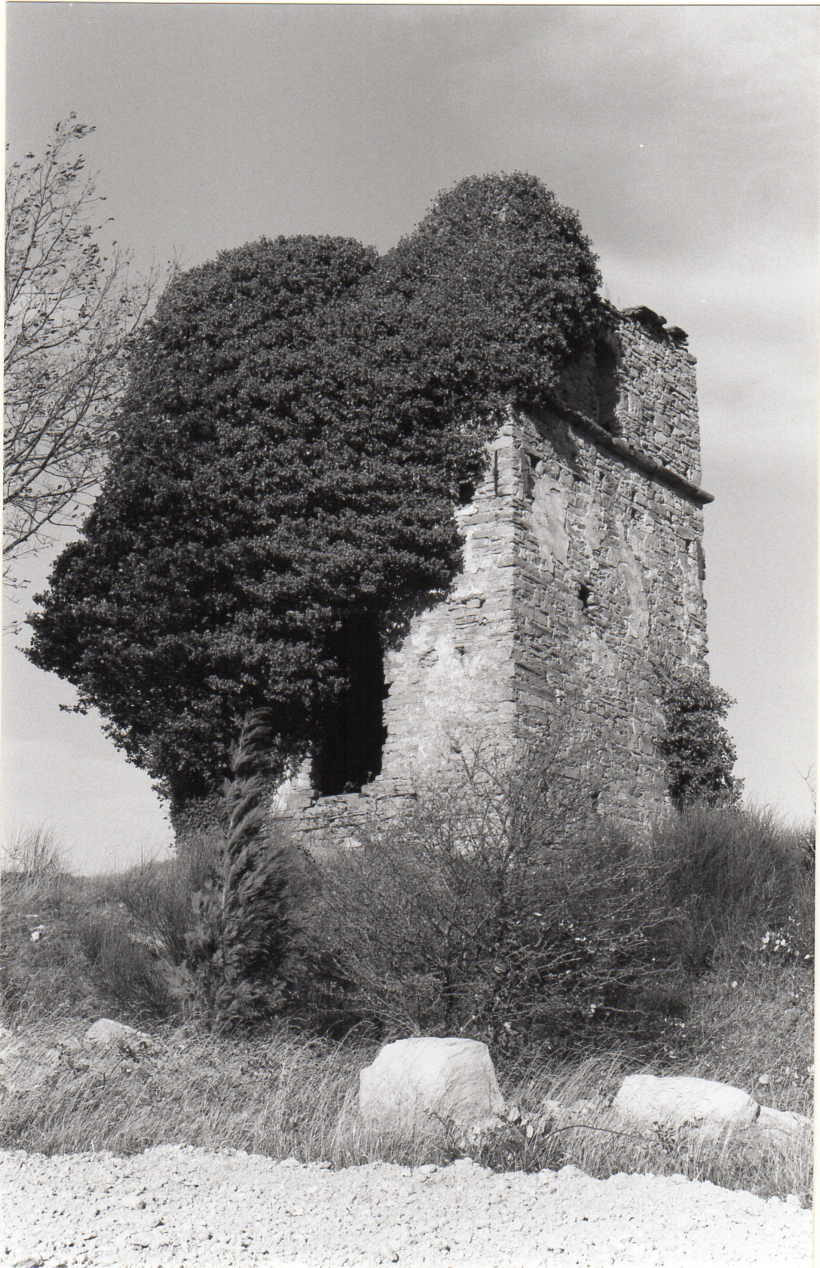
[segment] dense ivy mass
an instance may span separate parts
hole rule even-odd
[[[100,709],[115,740],[178,806],[213,792],[226,772],[228,750],[244,714],[262,705],[270,712],[279,773],[307,751],[349,684],[345,646],[399,620],[408,607],[448,585],[460,563],[460,542],[452,510],[460,483],[477,479],[499,406],[508,401],[537,403],[566,360],[589,336],[597,319],[598,268],[574,213],[560,207],[534,176],[470,178],[440,197],[415,232],[384,257],[347,238],[261,239],[180,276],[171,284],[133,350],[130,385],[117,421],[117,437],[104,486],[78,540],[59,557],[36,615],[30,659],[77,685],[82,705]]]
[[[681,670],[670,675],[664,685],[661,697],[661,707],[665,726],[656,746],[666,762],[667,788],[672,804],[681,812],[696,804],[732,806],[739,804],[744,782],[732,774],[737,755],[733,742],[722,722],[735,701],[728,693],[712,685],[705,675]]]

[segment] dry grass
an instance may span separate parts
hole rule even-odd
[[[82,1027],[68,1033],[63,1026],[23,1038],[20,1050],[27,1056],[18,1076],[36,1085],[20,1088],[7,1099],[0,1129],[0,1142],[5,1148],[20,1147],[48,1154],[107,1149],[124,1154],[166,1143],[184,1143],[210,1149],[237,1148],[278,1157],[327,1158],[342,1165],[346,1161],[332,1145],[350,1088],[354,1086],[359,1066],[368,1062],[360,1049],[295,1038],[285,1033],[249,1041],[199,1034],[192,1028],[153,1032],[151,1046],[144,1050],[113,1046],[96,1050],[81,1043]]]
[[[598,1055],[568,1066],[555,1063],[500,1073],[506,1103],[519,1109],[523,1118],[468,1146],[453,1133],[437,1140],[383,1138],[362,1128],[356,1109],[359,1070],[373,1059],[375,1048],[351,1040],[339,1045],[295,1035],[285,1029],[252,1041],[180,1030],[157,1032],[148,1051],[83,1046],[76,1022],[72,1034],[64,1026],[20,1039],[21,1067],[8,1073],[22,1081],[6,1099],[0,1124],[0,1146],[52,1154],[104,1150],[125,1154],[172,1142],[216,1149],[236,1148],[273,1157],[325,1162],[340,1168],[383,1158],[406,1165],[468,1156],[497,1170],[539,1170],[572,1164],[601,1179],[619,1172],[678,1174],[768,1196],[795,1193],[808,1203],[811,1190],[811,1146],[806,1139],[781,1148],[740,1139],[715,1149],[657,1133],[625,1133],[606,1108],[625,1075],[643,1069],[625,1054]],[[549,1100],[574,1109],[569,1122],[558,1124],[542,1111]],[[527,1119],[537,1126],[528,1138]]]
[[[733,944],[731,927],[714,939],[711,970],[692,981],[687,1014],[673,1028],[651,1065],[623,1044],[568,1060],[530,1050],[511,1063],[493,1051],[506,1104],[519,1107],[523,1118],[468,1146],[452,1133],[442,1141],[391,1141],[364,1131],[357,1117],[358,1071],[372,1060],[376,1047],[354,1034],[338,1044],[277,1024],[254,1036],[219,1035],[194,1022],[144,1020],[153,1042],[143,1049],[90,1049],[82,1040],[90,1021],[103,1015],[140,1023],[134,1008],[119,1007],[103,990],[88,953],[101,929],[122,929],[126,916],[110,883],[71,878],[59,867],[23,869],[5,875],[2,962],[6,1031],[0,1042],[0,1079],[7,1090],[0,1107],[0,1146],[53,1154],[107,1149],[124,1154],[171,1142],[348,1166],[383,1157],[404,1164],[444,1160],[467,1153],[494,1169],[538,1169],[573,1164],[595,1177],[622,1172],[678,1173],[767,1196],[794,1193],[809,1201],[812,1157],[810,1141],[797,1140],[787,1147],[759,1146],[752,1138],[705,1150],[668,1134],[623,1134],[608,1117],[607,1107],[625,1075],[639,1070],[713,1078],[744,1089],[765,1105],[812,1115],[813,972],[804,955],[805,929],[792,946],[785,935],[768,941],[751,923]],[[576,1107],[577,1127],[557,1123],[543,1112],[546,1101]]]
[[[578,1129],[565,1128],[532,1141],[525,1152],[525,1165],[556,1168],[572,1162],[588,1174],[604,1178],[617,1173],[683,1174],[692,1179],[707,1180],[724,1187],[750,1191],[764,1196],[798,1194],[807,1205],[811,1201],[813,1150],[810,1138],[780,1143],[759,1141],[754,1133],[722,1141],[717,1145],[680,1134],[652,1131],[624,1134],[623,1127],[607,1108],[627,1074],[677,1074],[716,1079],[744,1088],[763,1103],[758,1089],[703,1060],[673,1068],[660,1063],[641,1064],[624,1053],[605,1053],[585,1059],[570,1067],[546,1067],[539,1071],[522,1071],[518,1080],[511,1079],[504,1090],[507,1098],[537,1120],[539,1109],[548,1099],[564,1106],[577,1106]],[[769,1096],[764,1102],[778,1108],[796,1108],[793,1096],[787,1104],[774,1102],[780,1098]],[[801,1105],[810,1115],[810,1088],[806,1085]]]

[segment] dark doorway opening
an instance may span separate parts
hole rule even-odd
[[[314,788],[322,797],[348,792],[357,792],[380,773],[386,732],[383,719],[383,702],[386,695],[383,653],[377,620],[368,614],[348,617],[340,630],[330,637],[329,650],[348,680],[348,687],[339,700],[327,710],[321,735],[314,749],[312,780]]]

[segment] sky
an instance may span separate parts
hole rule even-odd
[[[51,125],[71,112],[97,129],[82,147],[122,243],[142,270],[176,257],[187,267],[262,236],[314,233],[351,236],[384,252],[412,230],[438,193],[467,175],[522,170],[532,173],[577,213],[600,258],[606,296],[620,307],[645,304],[688,332],[698,372],[704,487],[716,496],[706,512],[707,597],[711,679],[737,699],[728,719],[749,801],[801,822],[813,813],[809,781],[816,759],[818,376],[818,6],[361,5],[30,3],[7,4],[7,136],[10,158],[44,147]],[[47,823],[63,842],[69,865],[82,872],[112,869],[167,851],[171,828],[147,775],[127,763],[103,733],[101,718],[60,711],[76,699],[71,686],[31,666],[22,655],[26,631],[3,638],[3,840]],[[30,587],[5,619],[30,611],[59,545],[29,566]]]

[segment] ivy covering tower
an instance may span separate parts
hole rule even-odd
[[[58,559],[36,615],[30,659],[77,685],[82,708],[98,707],[115,742],[154,779],[178,810],[212,795],[226,772],[230,745],[247,711],[265,706],[271,722],[273,771],[285,776],[311,753],[326,791],[360,786],[379,773],[383,747],[384,649],[406,622],[449,590],[463,563],[463,534],[456,513],[488,473],[488,448],[508,408],[545,408],[565,366],[591,342],[601,317],[596,260],[577,220],[533,176],[472,177],[440,197],[416,231],[383,258],[350,239],[304,237],[260,240],[176,277],[134,345],[128,390],[115,420],[116,437],[102,490],[77,540]]]

